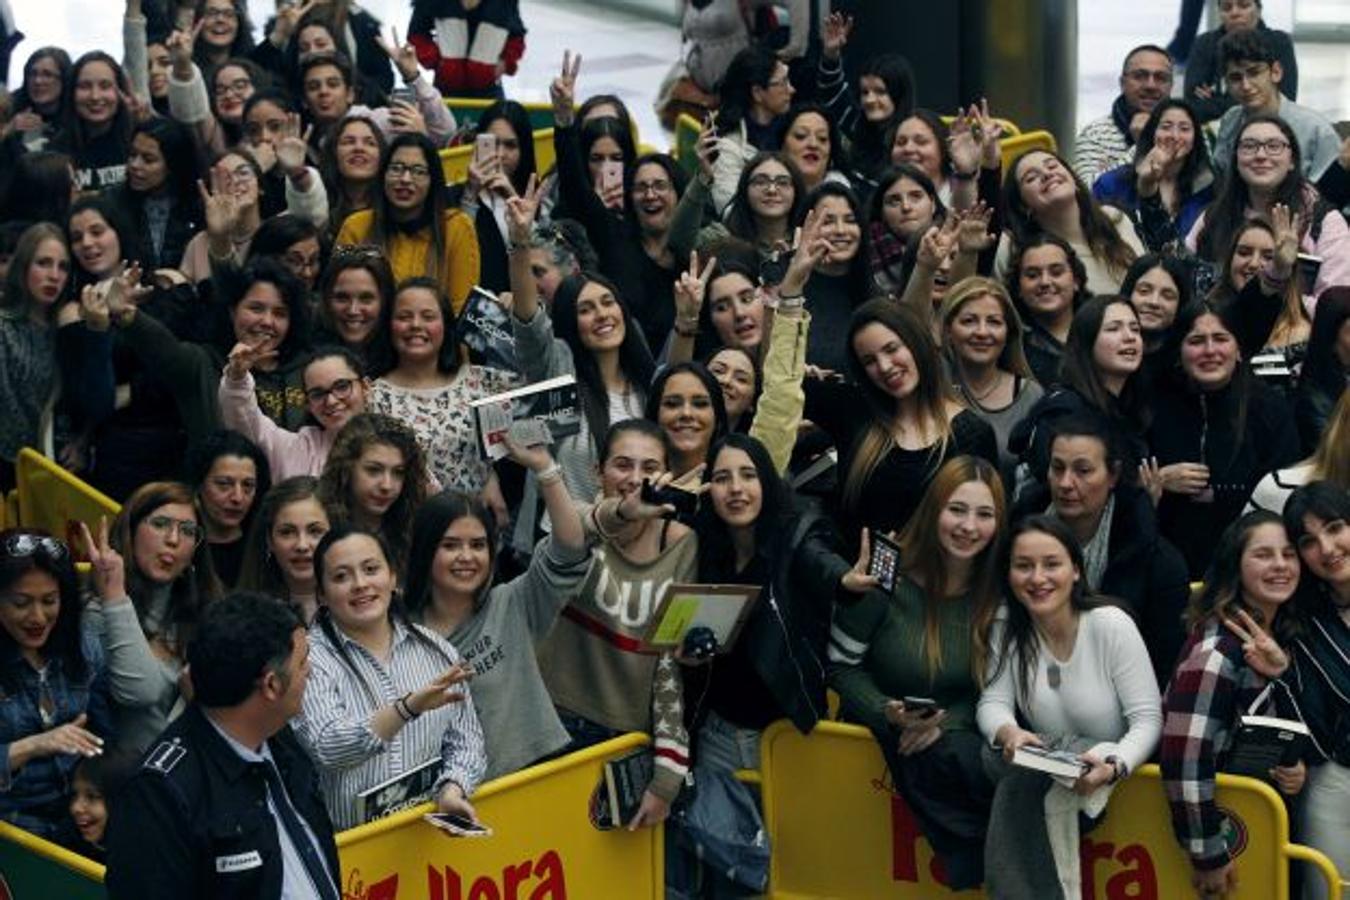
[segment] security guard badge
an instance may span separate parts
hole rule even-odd
[[[162,742],[156,746],[146,759],[143,765],[144,768],[165,775],[169,775],[172,771],[187,754],[187,750],[176,739],[171,742]]]

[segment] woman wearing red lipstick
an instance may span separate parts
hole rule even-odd
[[[1232,309],[1205,301],[1193,305],[1178,317],[1177,330],[1181,337],[1178,369],[1158,384],[1153,396],[1153,423],[1147,437],[1156,462],[1155,474],[1148,479],[1158,504],[1160,530],[1186,557],[1192,580],[1201,577],[1214,552],[1213,535],[1238,516],[1258,481],[1268,472],[1291,465],[1302,456],[1292,413],[1282,395],[1252,374],[1238,347]]]
[[[0,490],[15,488],[14,461],[22,446],[41,446],[39,431],[42,414],[57,387],[56,308],[67,298],[70,279],[70,253],[59,227],[42,222],[27,229],[19,239],[6,276],[4,294],[0,304],[0,357],[5,363],[0,369],[0,408],[7,411],[0,419]]]
[[[66,810],[71,775],[81,759],[100,755],[111,732],[107,666],[97,638],[82,626],[79,590],[73,557],[64,543],[34,531],[0,531],[0,708],[0,748],[7,760],[0,774],[0,819],[48,839],[71,838]]]

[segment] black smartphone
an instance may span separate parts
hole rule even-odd
[[[894,590],[895,578],[900,562],[900,548],[896,543],[880,533],[873,532],[871,536],[871,557],[867,574],[877,578],[882,588],[888,593]]]
[[[650,480],[644,479],[639,496],[643,502],[652,505],[672,505],[675,509],[674,518],[684,518],[693,516],[697,510],[698,502],[698,496],[694,493],[670,486],[656,488]]]
[[[469,837],[485,837],[493,835],[492,829],[487,826],[461,815],[442,813],[432,813],[424,816],[425,820],[437,827],[453,835]]]
[[[915,712],[926,716],[935,714],[939,708],[937,701],[932,698],[913,696],[906,696],[902,697],[902,701],[907,712]]]
[[[1322,258],[1311,254],[1299,253],[1297,259],[1301,290],[1304,295],[1310,295],[1314,293],[1314,288],[1323,262]]]

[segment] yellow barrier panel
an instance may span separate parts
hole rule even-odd
[[[18,498],[17,491],[9,491],[0,498],[0,530],[19,526],[18,511]]]
[[[450,97],[444,100],[445,105],[455,116],[457,126],[475,125],[485,110],[497,101],[489,99]],[[528,114],[532,129],[542,129],[551,127],[553,123],[552,104],[545,102],[526,102],[521,104]]]
[[[468,168],[474,149],[473,142],[441,150],[440,155],[443,173],[446,184],[454,184],[467,180]],[[553,127],[533,131],[533,137],[537,171],[542,173],[547,171],[553,166],[555,159],[553,140]]]
[[[17,459],[18,521],[23,527],[42,529],[65,540],[73,547],[79,547],[77,522],[85,522],[95,531],[101,515],[111,519],[120,511],[120,505],[102,493],[30,448],[22,448]]]
[[[103,885],[104,867],[84,857],[5,822],[0,822],[0,898],[20,900],[31,897],[49,897],[64,900],[98,900],[106,897]]]
[[[1052,153],[1057,152],[1057,143],[1053,135],[1047,131],[1031,131],[1000,140],[1000,148],[1003,170],[1005,174],[1009,171],[1012,163],[1022,154],[1032,149],[1045,150]]]
[[[662,829],[599,831],[589,823],[589,798],[601,780],[603,762],[650,743],[645,735],[631,734],[487,783],[472,798],[480,819],[495,830],[490,838],[451,838],[421,819],[432,808],[429,804],[338,834],[344,900],[555,900],[616,897],[634,900],[664,897]]]
[[[952,892],[943,885],[936,859],[904,802],[890,791],[885,762],[869,731],[857,726],[822,721],[808,737],[782,721],[766,730],[761,744],[764,817],[772,847],[769,893],[772,898],[892,898],[896,900],[928,900],[945,896],[969,898],[984,896],[977,891]],[[1082,838],[1084,897],[1105,900],[1164,900],[1192,896],[1189,864],[1174,838],[1158,769],[1147,765],[1115,790],[1103,824]],[[1288,859],[1307,860],[1332,885],[1330,897],[1341,897],[1334,867],[1321,852],[1289,843],[1288,824],[1282,802],[1269,786],[1251,779],[1220,776],[1217,799],[1231,819],[1241,889],[1233,897],[1269,900],[1288,897]]]

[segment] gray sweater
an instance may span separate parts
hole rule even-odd
[[[84,610],[89,629],[100,636],[107,660],[118,748],[138,754],[144,751],[181,709],[178,679],[182,669],[182,662],[176,658],[162,659],[153,653],[140,622],[135,605],[129,599],[111,606],[89,603]],[[161,621],[166,618],[169,595],[164,592],[159,609],[153,598],[147,613],[147,620]]]

